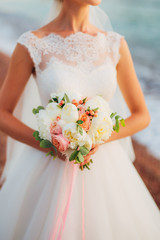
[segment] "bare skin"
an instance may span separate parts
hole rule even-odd
[[[32,135],[34,130],[17,119],[13,116],[13,112],[18,101],[30,76],[32,73],[34,68],[34,64],[27,50],[24,46],[17,44],[11,58],[8,72],[5,80],[0,92],[0,130],[16,140],[24,143],[34,148],[44,152],[50,151],[51,149],[41,149],[38,141],[36,141]],[[110,138],[105,142],[107,143],[111,141],[130,136],[147,127],[150,122],[150,115],[145,102],[144,96],[135,72],[131,55],[125,39],[121,39],[121,44],[120,51],[121,57],[117,67],[117,77],[118,83],[131,113],[130,117],[125,118],[126,128],[120,127],[119,133],[113,132]],[[101,1],[95,0],[64,0],[61,12],[60,12],[59,16],[48,24],[33,32],[37,37],[42,38],[52,32],[54,32],[64,37],[76,32],[79,31],[95,36],[98,32],[103,32],[91,24],[88,19],[89,13],[89,5],[99,5]],[[98,149],[100,145],[93,145],[91,151],[85,157],[85,162],[80,165],[83,165],[89,161],[91,157]],[[58,153],[60,159],[65,160],[61,155],[61,153]]]

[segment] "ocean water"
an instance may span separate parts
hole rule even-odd
[[[136,72],[145,97],[145,100],[151,116],[151,123],[147,128],[133,135],[134,139],[147,146],[150,152],[158,158],[160,159],[160,124],[159,126],[160,112],[159,108],[160,102],[160,29],[159,25],[160,21],[160,0],[140,0],[142,1],[134,0],[114,0],[110,1],[102,0],[101,6],[109,16],[111,20],[113,29],[123,35],[127,41],[133,60]],[[47,0],[0,0],[0,49],[6,53],[11,54],[15,46],[16,40],[20,35],[22,33],[28,30],[35,29],[41,25],[42,25],[51,5],[51,1]]]

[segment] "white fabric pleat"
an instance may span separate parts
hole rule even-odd
[[[78,169],[74,185],[69,209],[62,239],[78,240],[82,240],[82,176],[84,176],[84,184],[85,230],[85,240],[91,240],[104,239],[117,240],[121,239],[126,240],[130,239],[137,240],[159,240],[160,236],[160,214],[158,209],[142,180],[132,164],[118,141],[115,141],[102,145],[93,157],[93,163],[90,171],[86,170],[82,172]],[[1,214],[0,223],[0,235],[2,239],[9,240],[44,240],[49,239],[55,224],[54,219],[57,203],[58,195],[62,181],[62,177],[67,163],[58,159],[52,161],[51,157],[46,158],[44,153],[25,146],[23,150],[17,157],[17,161],[16,168],[12,168],[8,178],[0,193],[0,210]],[[64,196],[65,191],[69,182],[62,186],[62,196]]]

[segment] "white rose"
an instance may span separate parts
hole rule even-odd
[[[68,92],[67,94],[70,100],[71,103],[74,98],[77,102],[79,102],[80,99],[82,99],[82,97],[79,93],[75,92]]]
[[[99,111],[105,112],[107,115],[110,115],[112,112],[107,101],[102,97],[97,95],[96,97],[95,95],[95,99],[97,102],[99,107]]]
[[[61,108],[60,108],[57,106],[58,104],[54,102],[49,103],[46,107],[47,114],[48,114],[52,121],[56,120],[57,115],[58,116],[61,116],[61,110],[62,112]]]
[[[94,144],[98,144],[102,143],[110,137],[113,130],[113,123],[111,118],[104,113],[100,112],[99,112],[98,116],[93,118],[91,126],[88,132],[88,134],[90,137],[93,143]]]
[[[64,137],[68,139],[70,143],[69,147],[72,149],[75,149],[78,145],[81,146],[85,145],[90,151],[92,144],[92,142],[90,138],[84,130],[82,129],[83,134],[81,135],[77,130],[77,124],[75,123],[69,123],[67,124],[63,127],[62,132],[64,136]]]
[[[61,119],[68,123],[71,122],[75,122],[77,121],[79,117],[77,107],[73,104],[71,103],[67,103],[62,109],[61,115]]]
[[[51,141],[50,130],[51,119],[47,113],[47,111],[43,109],[42,108],[39,112],[39,113],[36,114],[38,129],[40,134],[39,134],[41,138],[46,139],[50,141]]]
[[[85,142],[84,146],[89,150],[91,149],[92,145],[92,140],[90,136],[85,132],[86,136]]]
[[[90,107],[90,109],[94,109],[98,107],[98,111],[100,112],[104,112],[109,115],[112,113],[112,112],[107,101],[103,98],[102,97],[97,95],[98,96],[93,97],[91,100],[87,101],[85,105],[85,109],[88,109],[86,108]]]
[[[57,120],[59,121],[57,122],[59,126],[61,126],[62,129],[66,124],[66,122],[64,120],[60,119],[61,120]]]
[[[85,103],[85,108],[86,110],[89,106],[91,108],[89,109],[94,109],[98,107],[99,107],[98,102],[93,98],[89,100]]]

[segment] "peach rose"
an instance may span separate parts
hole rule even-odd
[[[57,135],[62,133],[62,129],[60,125],[55,121],[51,123],[50,128],[50,133],[53,134]]]
[[[79,118],[84,112],[85,114],[85,107],[84,106],[80,104],[80,105],[77,106],[78,109],[79,107],[78,115],[79,113]]]
[[[52,143],[56,148],[59,152],[65,152],[69,146],[69,142],[70,143],[66,138],[64,138],[63,134],[55,135],[53,134],[51,135]]]
[[[90,118],[86,113],[84,113],[80,115],[79,120],[82,120],[83,122],[83,123],[79,125],[86,131],[88,131],[90,127],[91,123]]]

